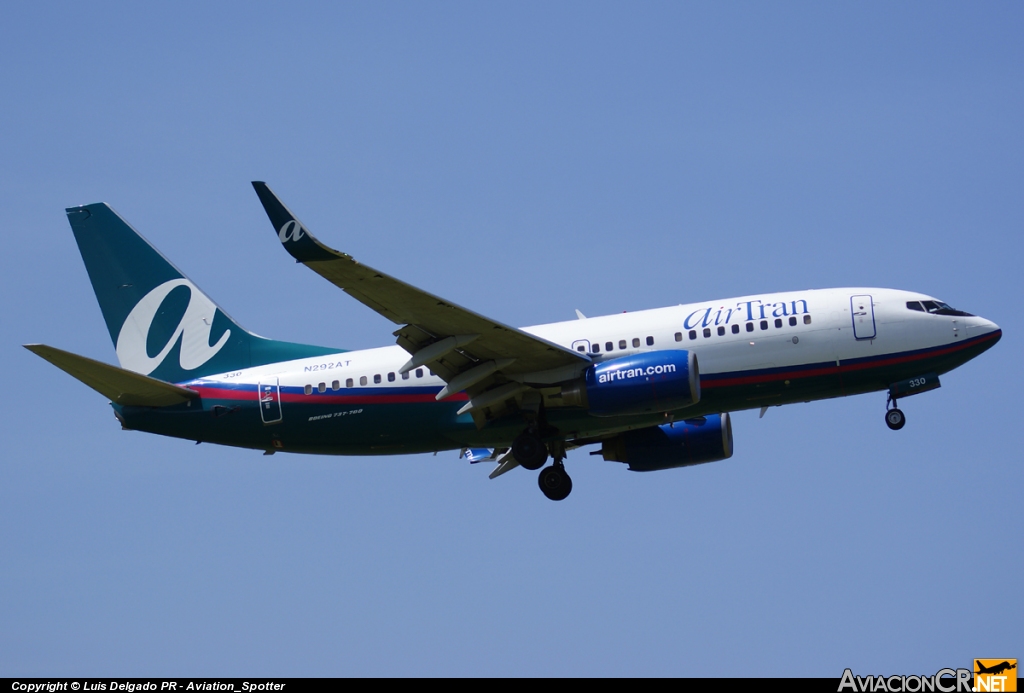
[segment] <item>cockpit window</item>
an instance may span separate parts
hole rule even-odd
[[[924,309],[919,301],[909,301],[906,303],[906,307],[911,310],[917,311],[924,312]]]
[[[919,303],[923,308],[924,312],[937,315],[950,316],[970,317],[973,315],[953,308],[944,302],[931,300],[926,300]],[[907,307],[913,310],[921,310],[923,309],[914,307],[919,302],[908,302]]]

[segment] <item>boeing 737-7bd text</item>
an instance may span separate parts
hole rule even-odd
[[[395,346],[356,351],[266,339],[245,331],[105,203],[69,208],[67,213],[120,363],[120,368],[38,343],[26,347],[110,399],[122,427],[187,439],[274,452],[350,455],[381,455],[461,449],[470,462],[493,461],[491,479],[519,466],[540,471],[539,486],[548,499],[563,500],[573,488],[564,463],[569,449],[600,444],[599,455],[638,471],[654,471],[726,459],[734,452],[730,412],[871,392],[887,392],[885,423],[896,431],[906,423],[896,400],[940,387],[939,376],[991,348],[1001,337],[999,326],[920,293],[879,288],[846,288],[763,295],[591,318],[517,329],[455,305],[358,262],[318,241],[262,182],[252,183],[281,245],[298,261],[397,325]]]

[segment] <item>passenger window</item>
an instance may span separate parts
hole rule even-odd
[[[653,336],[647,336],[646,339],[646,343],[649,347],[650,346],[654,345],[654,340]]]
[[[748,322],[747,324],[746,322],[746,331],[749,332],[753,332],[755,328],[754,329],[754,325],[752,322]]]
[[[403,375],[401,376],[403,380],[407,380],[410,378],[410,374],[407,370],[406,372],[401,374]]]
[[[596,342],[595,341],[592,345],[593,354],[594,353],[600,353],[601,349],[600,348],[600,344]]]
[[[586,351],[585,346],[581,345],[578,347],[577,348],[578,352],[583,353]]]
[[[423,370],[422,368],[418,368],[417,370],[416,368],[416,378],[422,378],[423,376]]]
[[[811,324],[812,320],[811,321],[811,317],[809,314],[805,314],[803,320],[804,324]]]
[[[783,326],[783,322],[781,318],[776,318],[774,322],[776,328],[782,328]]]
[[[332,382],[332,390],[336,391],[340,389],[340,381],[336,380]]]
[[[737,334],[740,332],[740,328],[738,324],[733,324],[731,328],[731,330],[733,334]]]
[[[717,328],[717,332],[719,336],[724,336],[725,334],[725,328],[724,326],[720,326]]]
[[[361,386],[366,386],[367,384],[367,377],[365,376],[361,376],[359,380],[360,387]]]
[[[627,344],[626,340],[620,340],[618,345],[620,350],[624,350],[627,348]]]
[[[640,346],[640,338],[632,338],[632,345],[635,349]],[[681,333],[676,333],[676,341],[681,341],[682,337]]]
[[[323,393],[326,391],[326,383],[322,382],[317,385],[318,392]]]
[[[304,391],[306,395],[311,395],[312,391],[312,385],[310,384],[306,384],[308,385],[305,385]]]
[[[389,372],[387,376],[388,382],[394,382],[396,378],[395,377],[395,373],[393,372]]]
[[[703,334],[704,338],[708,338],[711,336],[711,332],[710,328],[704,328],[703,330]]]
[[[697,334],[695,330],[690,330],[688,334],[690,340],[694,340],[697,338]]]
[[[354,387],[354,381],[351,377],[346,380],[346,388],[350,388]]]
[[[796,326],[797,324],[797,320],[795,316],[791,316],[789,319],[789,325],[792,326]]]
[[[375,384],[380,384],[382,380],[381,375],[376,373],[373,377],[373,379]]]
[[[768,328],[768,321],[763,319],[760,323],[760,329],[763,330],[767,330]]]
[[[605,345],[605,351],[608,352],[613,351],[614,347],[614,346],[613,342],[606,342]]]

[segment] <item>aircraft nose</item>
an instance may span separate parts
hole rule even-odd
[[[995,333],[994,338],[996,342],[1001,338],[1002,332],[1000,327],[994,322],[981,317],[977,317],[972,320],[970,327],[970,332],[972,335],[985,335]]]

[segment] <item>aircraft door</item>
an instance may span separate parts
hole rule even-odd
[[[258,383],[258,394],[261,418],[264,424],[267,425],[278,423],[282,420],[282,414],[280,396],[280,391],[278,378],[274,378],[264,382]]]
[[[876,330],[872,299],[871,295],[855,295],[851,297],[851,313],[853,324],[853,328],[855,339],[860,340],[872,339],[876,338]]]
[[[582,353],[590,353],[590,344],[589,340],[577,340],[572,343],[572,350]]]

